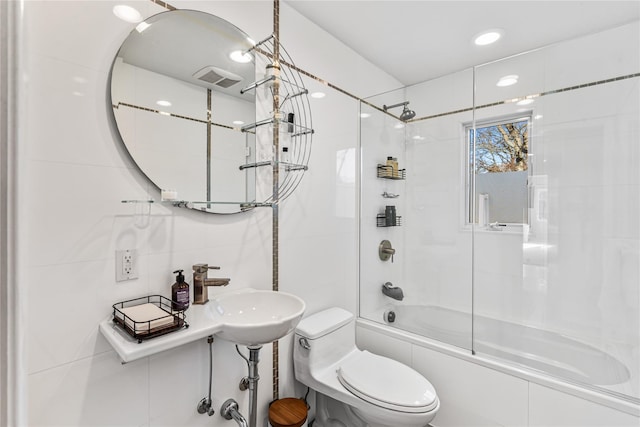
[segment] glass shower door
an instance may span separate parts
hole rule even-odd
[[[361,105],[361,154],[360,315],[364,318],[470,351],[472,342],[472,233],[463,213],[465,206],[464,147],[460,143],[462,124],[472,121],[472,93],[473,73],[471,69],[370,98]],[[398,158],[399,168],[405,171],[399,179],[382,179],[377,176],[377,165],[386,163],[387,157]],[[389,110],[389,114],[374,107],[407,102],[417,115],[406,123],[397,119],[401,111]],[[382,226],[376,217],[383,216],[388,206],[393,206],[401,220],[391,226]],[[388,240],[395,250],[394,258],[382,262],[378,253],[381,242]],[[398,300],[382,293],[381,288],[387,282],[402,289],[404,299]]]
[[[474,239],[474,350],[478,353],[640,403],[640,231],[638,223],[640,216],[640,150],[638,145],[640,122],[639,37],[625,37],[630,28],[610,29],[605,38],[618,41],[616,49],[597,43],[598,35],[585,40],[579,39],[476,68],[475,142],[473,171]],[[495,138],[514,150],[504,155],[504,164],[494,163],[493,168],[521,165],[513,170],[493,172],[479,166],[487,157],[482,150],[483,138],[489,124],[502,123]],[[495,85],[504,75],[518,75],[517,83],[511,86]],[[518,130],[503,124],[525,121],[527,126]],[[588,52],[588,59],[577,52]],[[515,179],[520,172],[524,179]]]

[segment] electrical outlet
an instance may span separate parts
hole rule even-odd
[[[138,279],[137,258],[137,250],[133,249],[126,250],[116,250],[116,280],[117,282],[135,279]]]

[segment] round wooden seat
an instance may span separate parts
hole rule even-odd
[[[286,398],[277,400],[270,405],[269,410],[269,422],[274,427],[299,427],[303,425],[307,418],[307,408],[306,404],[302,399],[292,398]]]

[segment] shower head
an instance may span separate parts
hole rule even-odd
[[[399,118],[403,121],[407,121],[415,117],[416,114],[415,111],[408,109],[409,108],[405,105],[401,114]]]
[[[415,117],[416,114],[415,111],[408,109],[407,105],[409,104],[409,100],[404,102],[388,106],[387,105],[383,105],[384,112],[391,108],[394,108],[399,106],[403,106],[403,110],[399,117],[400,121],[407,121]]]

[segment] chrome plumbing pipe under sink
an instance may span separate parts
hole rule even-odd
[[[238,403],[233,399],[227,399],[223,404],[220,410],[221,416],[228,420],[234,419],[240,427],[249,427],[246,420],[240,413],[238,410]]]

